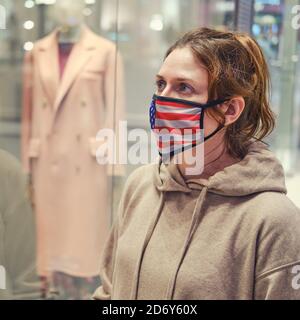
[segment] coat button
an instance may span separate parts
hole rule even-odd
[[[43,101],[43,105],[42,103],[44,109],[47,108],[47,104],[48,106],[47,101]]]

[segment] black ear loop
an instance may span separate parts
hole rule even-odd
[[[216,100],[212,101],[203,107],[202,108],[202,112],[200,119],[200,128],[201,130],[204,129],[204,124],[205,110],[211,107],[214,107],[219,105],[231,99],[218,99],[220,100]],[[206,137],[204,137],[204,142],[211,138],[212,137],[220,131],[220,130],[224,128],[224,124],[220,124],[213,132]],[[194,147],[198,145],[195,143],[191,146]]]

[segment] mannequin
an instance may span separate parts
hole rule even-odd
[[[110,191],[109,187],[110,175],[123,176],[124,170],[123,166],[99,165],[96,160],[97,147],[106,142],[98,142],[95,137],[101,128],[115,128],[124,117],[123,67],[122,60],[113,43],[93,33],[84,23],[83,9],[85,5],[83,0],[57,0],[50,14],[58,26],[51,34],[36,42],[34,49],[25,56],[23,92],[22,133],[22,156],[23,168],[32,178],[32,195],[36,214],[38,246],[37,250],[38,274],[45,279],[45,291],[47,291],[49,279],[53,279],[54,286],[62,292],[61,297],[75,299],[82,297],[82,289],[87,294],[93,292],[98,277],[100,258],[110,227],[109,204]]]
[[[74,1],[70,0],[58,0],[52,8],[50,15],[53,20],[59,26],[59,30],[58,43],[74,43],[78,42],[82,33],[82,28],[84,23],[84,19],[83,12],[85,8],[85,2],[82,0],[78,0]]]
[[[82,35],[84,22],[83,11],[85,7],[85,4],[83,0],[76,1],[68,0],[58,0],[55,5],[50,12],[50,15],[55,23],[59,26],[57,35],[60,63],[60,79],[62,76],[68,59],[74,46],[74,44],[78,43]]]

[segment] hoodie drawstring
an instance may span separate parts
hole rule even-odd
[[[138,289],[140,276],[141,266],[143,259],[145,251],[154,231],[157,224],[161,215],[164,204],[165,197],[165,193],[161,192],[159,204],[158,211],[156,215],[154,215],[154,219],[151,222],[148,228],[144,242],[142,248],[141,253],[138,260],[134,274],[133,283],[131,294],[131,300],[137,300],[138,294]]]
[[[203,187],[199,196],[196,203],[192,218],[191,226],[188,234],[178,262],[176,265],[176,268],[169,282],[168,289],[166,295],[166,300],[173,300],[176,282],[178,273],[186,254],[192,240],[194,234],[200,222],[201,218],[201,210],[207,193],[208,187]],[[141,266],[143,259],[145,251],[148,245],[153,233],[156,226],[162,213],[165,197],[165,193],[162,191],[161,195],[157,214],[154,217],[149,226],[147,232],[137,264],[135,269],[133,283],[131,295],[131,300],[137,300],[138,296],[138,289],[140,276]]]
[[[196,232],[197,228],[199,225],[202,215],[201,216],[201,211],[208,189],[208,187],[203,187],[199,196],[196,203],[192,218],[191,226],[180,256],[178,263],[176,264],[177,266],[174,273],[171,277],[169,283],[168,288],[165,299],[168,300],[173,300],[174,296],[174,294],[178,273],[182,264],[191,242],[194,234]]]

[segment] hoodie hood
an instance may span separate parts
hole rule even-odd
[[[257,141],[253,141],[249,143],[247,155],[239,162],[227,167],[221,171],[212,176],[208,180],[200,179],[190,179],[185,181],[179,170],[177,165],[173,163],[165,164],[161,162],[154,174],[154,182],[158,190],[165,192],[183,192],[188,193],[195,189],[201,190],[205,186],[209,192],[226,196],[245,196],[260,192],[269,191],[287,193],[283,167],[277,159],[264,143]]]

